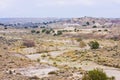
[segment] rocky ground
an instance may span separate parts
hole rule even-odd
[[[82,40],[80,36],[75,36],[77,35],[71,36],[66,36],[66,34],[62,36],[54,36],[41,34],[31,34],[29,29],[28,32],[16,33],[18,32],[5,33],[1,33],[0,36],[0,51],[1,49],[0,56],[0,80],[82,80],[82,77],[86,71],[92,70],[96,68],[99,68],[104,70],[109,77],[113,76],[117,79],[115,80],[120,80],[119,73],[120,75],[120,58],[119,60],[120,54],[120,42],[119,40],[107,39],[99,39],[91,37],[92,38],[84,38],[88,36],[82,35]],[[90,49],[89,45],[87,44],[91,41],[95,41],[99,42],[100,46],[100,48],[95,50]]]

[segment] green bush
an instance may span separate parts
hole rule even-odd
[[[98,32],[101,32],[103,30],[98,30]]]
[[[48,30],[47,29],[46,34],[50,34],[50,32],[52,31]]]
[[[111,78],[107,77],[106,73],[104,72],[102,71],[104,70],[97,69],[93,69],[95,70],[88,71],[88,73],[83,76],[82,80],[114,80],[114,78]]]
[[[53,36],[57,36],[56,32],[54,35],[53,33]]]
[[[88,22],[85,23],[88,25],[90,25],[90,23]]]
[[[57,31],[57,35],[62,35],[62,31]]]
[[[93,28],[97,28],[97,26],[93,26]]]
[[[46,32],[46,29],[44,29],[43,28],[42,33]]]
[[[78,38],[76,39],[77,41],[78,42],[82,41],[82,38]]]
[[[57,74],[57,72],[53,71],[52,71],[48,73],[50,75]]]
[[[36,31],[36,34],[39,34],[40,32],[41,31]]]
[[[31,33],[35,33],[36,31],[35,30],[31,30]]]
[[[91,49],[98,49],[99,47],[99,43],[96,41],[93,41],[89,42],[89,45]]]
[[[106,28],[104,31],[108,31]]]

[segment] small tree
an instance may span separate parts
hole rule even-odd
[[[87,44],[89,45],[91,49],[98,49],[99,47],[99,43],[96,41],[92,41]]]

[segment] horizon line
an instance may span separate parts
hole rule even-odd
[[[15,19],[19,18],[18,19],[22,18],[20,19],[25,18],[27,19],[32,18],[38,19],[41,18],[59,18],[57,19],[64,18],[62,19],[66,18],[70,19],[68,18],[81,18],[86,17],[90,18],[88,17],[95,18],[120,18],[120,17],[101,17],[89,16],[82,16],[80,17],[0,17],[0,19],[11,18],[12,19],[13,18],[17,18]]]

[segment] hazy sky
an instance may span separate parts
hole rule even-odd
[[[80,17],[84,16],[99,17],[119,17],[120,19],[120,0],[0,0],[0,17]]]

